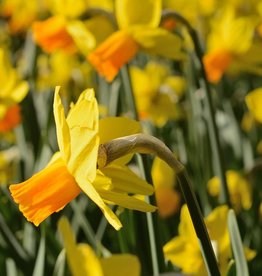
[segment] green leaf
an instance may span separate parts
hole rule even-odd
[[[46,253],[45,244],[45,229],[43,228],[42,227],[40,243],[38,252],[35,264],[34,270],[32,276],[44,276],[45,260],[45,251]]]
[[[247,276],[249,275],[248,268],[244,252],[239,230],[234,210],[230,209],[228,215],[228,225],[231,243],[232,248],[235,261],[236,265],[236,275],[241,276]]]

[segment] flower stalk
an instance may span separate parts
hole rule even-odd
[[[170,167],[176,171],[177,177],[183,194],[189,210],[196,234],[200,242],[202,252],[206,265],[208,273],[213,276],[220,275],[217,262],[211,243],[198,202],[191,186],[190,180],[182,163],[177,160],[170,149],[161,141],[158,139],[149,135],[143,134],[137,134],[114,139],[107,143],[100,145],[98,155],[98,167],[102,168],[113,161],[127,154],[134,153],[151,154],[155,154],[167,163]]]
[[[215,113],[211,97],[211,91],[210,87],[203,62],[203,53],[198,36],[196,31],[184,17],[175,11],[165,10],[162,14],[162,21],[172,18],[179,22],[185,26],[191,38],[195,48],[195,53],[199,63],[200,69],[200,75],[202,78],[199,83],[200,87],[203,89],[205,97],[204,96],[205,101],[207,116],[206,115],[207,120],[209,136],[211,146],[212,150],[216,163],[215,171],[220,179],[221,181],[220,203],[230,206],[229,194],[228,189],[227,182],[225,174],[225,168],[223,160],[221,148],[219,139],[218,130],[215,120]]]

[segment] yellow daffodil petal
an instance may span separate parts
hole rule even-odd
[[[78,252],[79,250],[83,258],[83,262],[82,264],[85,268],[86,274],[82,275],[85,276],[94,276],[92,275],[99,276],[104,276],[103,269],[100,261],[91,247],[87,244],[78,244],[77,246]],[[77,276],[81,274],[79,274],[74,274],[74,276]]]
[[[99,121],[99,130],[100,144],[103,144],[113,139],[121,137],[138,133],[140,133],[142,130],[140,123],[134,120],[128,118],[122,117],[106,117],[108,118],[104,118]],[[126,164],[130,161],[134,154],[130,154],[118,159],[113,162],[116,164]]]
[[[105,190],[109,190],[113,189],[113,187],[112,180],[104,174],[103,174],[101,170],[97,170],[96,177],[94,181],[93,182],[93,186],[98,190],[104,189]]]
[[[108,221],[116,230],[119,230],[122,226],[121,222],[119,220],[112,210],[106,205],[100,195],[101,193],[101,191],[98,193],[92,184],[93,183],[88,182],[88,180],[83,178],[80,175],[80,178],[76,177],[76,180],[79,186],[86,195],[100,208]]]
[[[183,59],[187,56],[181,51],[182,44],[181,39],[176,35],[164,29],[160,28],[152,28],[141,27],[133,29],[132,34],[135,40],[142,48],[142,50],[148,53],[162,56],[167,58],[174,59]]]
[[[51,10],[53,14],[61,15],[70,18],[75,18],[77,17],[86,10],[87,7],[86,0],[76,0],[78,1],[72,0],[65,0],[67,1],[61,0],[51,0],[53,1],[48,1],[49,9]]]
[[[152,185],[148,184],[146,181],[139,177],[132,171],[126,166],[123,166],[112,163],[100,170],[105,174],[105,175],[112,179],[112,186],[114,190],[130,194],[134,194],[149,195],[153,194],[154,190]]]
[[[68,22],[66,27],[69,34],[70,34],[79,50],[85,55],[87,56],[88,55],[90,51],[94,49],[96,45],[96,41],[94,36],[87,28],[84,23],[79,20],[76,20]]]
[[[157,157],[154,160],[151,171],[153,183],[156,189],[162,186],[163,187],[169,188],[171,189],[174,187],[176,179],[176,176],[174,170],[169,167],[163,160]]]
[[[71,141],[70,140],[70,134],[68,125],[66,121],[64,110],[61,99],[59,95],[59,93],[60,87],[56,87],[55,91],[54,104],[53,109],[54,107],[54,115],[56,124],[57,138],[60,151],[63,159],[67,162],[69,161],[71,154],[71,150],[70,145]]]
[[[141,268],[139,260],[136,256],[128,254],[121,254],[117,255],[114,255],[107,258],[104,258],[100,259],[101,264],[104,274],[105,275],[123,276],[121,275],[129,276],[139,276],[141,272]]]
[[[250,111],[255,118],[258,122],[262,123],[262,107],[261,109],[262,103],[262,88],[258,88],[250,92],[245,98],[247,105]]]
[[[145,0],[141,1],[137,0],[116,0],[115,7],[116,16],[118,24],[120,29],[125,29],[131,26],[137,25],[141,25],[155,27],[159,26],[161,15],[161,0]]]
[[[256,251],[249,248],[245,246],[244,247],[244,252],[246,259],[247,260],[249,261],[256,257],[257,253]]]
[[[195,240],[197,238],[196,235],[192,221],[190,216],[189,211],[186,204],[184,204],[181,209],[180,219],[180,223],[178,229],[179,234],[185,236],[189,237]]]
[[[103,191],[99,191],[99,193],[104,200],[107,201],[112,204],[115,204],[128,209],[140,211],[145,212],[153,212],[158,208],[152,205],[151,205],[146,202],[129,195],[118,192],[101,190]]]
[[[68,160],[67,165],[69,170],[75,177],[80,178],[87,178],[91,182],[95,179],[96,175],[96,169],[98,150],[99,143],[98,128],[98,107],[97,102],[94,96],[94,92],[92,89],[88,89],[82,92],[76,104],[72,106],[66,120],[69,126],[71,149],[71,153],[70,160]]]
[[[10,95],[10,97],[14,102],[18,103],[22,101],[25,97],[27,94],[29,90],[29,86],[28,82],[24,81],[22,81],[13,89]]]
[[[64,216],[59,220],[58,227],[60,232],[62,236],[64,245],[66,252],[68,262],[71,272],[73,276],[89,276],[93,275],[102,276],[103,274],[101,266],[99,261],[92,250],[88,245],[77,245],[71,228],[68,221]]]
[[[196,239],[189,241],[183,237],[178,236],[180,237],[176,237],[166,244],[163,249],[164,250],[165,258],[170,261],[174,264],[182,269],[183,273],[186,273],[199,276],[203,276],[207,275],[203,259],[202,258],[200,250],[196,252],[195,248],[199,248],[199,244],[198,244]]]

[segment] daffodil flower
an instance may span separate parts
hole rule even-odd
[[[254,51],[253,47],[253,38],[255,27],[257,22],[251,17],[237,17],[235,12],[232,6],[228,6],[224,11],[219,19],[214,20],[211,31],[208,37],[207,52],[203,59],[209,82],[217,83],[226,71],[236,71],[238,66],[242,66],[241,70],[251,71],[253,67],[250,68],[250,63],[241,65],[241,57],[245,58]]]
[[[242,208],[247,209],[251,208],[252,202],[252,196],[250,184],[248,182],[245,178],[241,176],[241,174],[236,171],[232,170],[227,170],[226,175],[228,186],[230,196],[230,200],[236,212],[239,213]],[[220,182],[219,178],[215,176],[208,181],[207,187],[210,195],[214,196],[214,197],[219,195],[220,189]]]
[[[25,81],[21,81],[17,72],[11,65],[3,49],[0,48],[0,72],[1,70],[0,79],[1,86],[0,89],[0,132],[6,132],[8,131],[20,123],[21,119],[20,114],[20,109],[18,105],[25,97],[29,90],[29,84]]]
[[[59,220],[58,227],[63,239],[63,241],[66,252],[69,267],[73,276],[93,276],[91,275],[101,276],[105,275],[110,276],[119,276],[123,275],[132,276],[139,276],[141,270],[139,261],[137,257],[133,255],[129,254],[115,254],[106,258],[98,258],[95,254],[91,247],[87,244],[77,244],[74,237],[72,230],[68,221],[65,217],[64,217]]]
[[[33,34],[34,39],[38,45],[40,45],[43,50],[49,53],[52,53],[58,50],[61,50],[67,53],[74,53],[78,50],[85,55],[88,55],[90,51],[94,49],[98,43],[102,41],[111,34],[114,30],[111,22],[103,16],[96,16],[90,19],[83,21],[77,19],[77,17],[87,9],[85,1],[67,1],[66,3],[63,1],[51,2],[50,8],[54,15],[42,21],[35,21],[32,26]]]
[[[166,66],[153,62],[149,62],[144,69],[144,70],[134,66],[130,66],[130,76],[137,106],[140,118],[150,120],[159,127],[163,126],[168,120],[177,120],[183,117],[181,108],[177,103],[183,94],[185,87],[185,81],[182,77],[176,76],[172,76],[170,72]],[[152,74],[154,74],[154,79],[152,79]]]
[[[32,1],[14,0],[5,0],[1,1],[0,9],[0,13],[3,17],[7,17],[8,18],[8,22],[9,28],[12,33],[17,33],[22,32],[27,30],[27,29],[35,19],[40,11],[39,7],[41,6],[42,12],[43,10],[43,5],[38,5],[40,4],[36,1]]]
[[[99,127],[97,102],[94,96],[94,91],[90,89],[85,90],[80,96],[76,104],[72,104],[66,119],[64,109],[59,94],[59,86],[55,90],[54,111],[59,149],[59,152],[55,153],[46,168],[32,176],[30,179],[22,183],[10,186],[10,190],[15,202],[19,204],[20,209],[28,220],[38,225],[50,215],[62,209],[66,204],[72,200],[82,191],[100,208],[111,225],[117,229],[121,228],[122,225],[117,217],[106,203],[115,204],[132,209],[144,211],[154,211],[156,208],[129,195],[137,193],[148,195],[153,193],[153,188],[143,180],[138,177],[129,169],[125,165],[131,156],[125,157],[106,167],[102,171],[97,171],[97,163],[99,142],[105,140],[113,134],[102,135],[110,129],[103,127],[103,121]],[[115,122],[116,127],[131,122],[124,120],[124,123],[120,118],[120,123]],[[118,131],[113,135],[119,135]]]
[[[181,41],[179,37],[158,26],[161,18],[161,0],[147,0],[143,1],[133,0],[117,0],[115,3],[115,14],[119,28],[119,31],[115,32],[96,48],[96,50],[89,54],[88,59],[94,66],[101,75],[105,77],[108,81],[112,81],[118,73],[119,69],[136,55],[139,50],[147,52],[151,54],[156,54],[173,59],[180,59],[184,57],[183,53],[181,51]]]
[[[207,275],[198,240],[194,230],[188,209],[184,204],[181,210],[180,221],[178,229],[178,236],[169,241],[163,248],[166,259],[171,261],[175,265],[181,268],[184,273],[199,276]],[[227,221],[228,207],[224,205],[216,208],[206,217],[205,221],[212,244],[220,266],[221,274],[225,276],[228,267],[229,261],[232,256],[229,234],[227,226]],[[254,258],[256,254],[252,249],[245,248],[246,259],[250,260]]]

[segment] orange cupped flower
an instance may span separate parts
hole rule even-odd
[[[42,47],[46,52],[51,53],[59,49],[63,50],[69,53],[73,53],[76,51],[76,47],[72,38],[69,34],[66,28],[66,20],[61,16],[54,16],[44,21],[38,21],[34,23],[32,27],[33,31],[33,36],[36,43]]]
[[[91,63],[101,75],[105,77],[107,81],[111,81],[115,78],[119,71],[121,67],[134,57],[138,51],[139,46],[133,38],[128,32],[122,30],[117,32],[116,32],[106,39],[96,50],[89,54],[88,59]]]
[[[221,78],[225,71],[229,66],[232,61],[233,57],[229,50],[223,49],[219,49],[214,51],[213,51],[205,55],[203,59],[204,64],[207,75],[208,80],[213,83],[217,83]]]
[[[69,173],[63,160],[60,158],[51,163],[44,169],[34,175],[26,181],[19,184],[14,184],[9,187],[12,196],[15,202],[19,204],[19,208],[28,221],[33,222],[37,226],[51,214],[59,211],[79,194],[81,190],[80,189],[75,181],[74,177]]]
[[[15,105],[8,108],[3,118],[1,119],[0,120],[0,132],[8,132],[19,124],[21,120],[20,109],[19,105]]]

